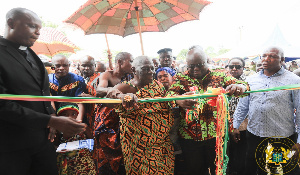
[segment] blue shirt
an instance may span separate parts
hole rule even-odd
[[[69,72],[67,75],[58,79],[55,76],[55,74],[50,74],[48,75],[50,84],[50,92],[52,96],[63,96],[76,97],[82,93],[82,92],[86,92],[87,86],[86,86],[84,78],[76,74]]]
[[[300,90],[281,90],[277,91],[261,92],[251,93],[250,95],[240,99],[240,100],[233,116],[234,119],[233,124],[233,128],[239,128],[240,125],[244,120],[248,113],[248,123],[247,130],[253,134],[260,137],[288,137],[295,133],[296,126],[297,124],[297,130],[299,135],[300,117],[300,110],[299,106],[300,100]],[[271,76],[270,77],[263,74],[263,70],[245,79],[250,85],[250,90],[257,90],[300,83],[300,77],[299,77],[293,73],[281,68],[278,72]],[[294,120],[294,109],[297,109],[296,116],[296,120]],[[300,143],[300,137],[298,137],[297,143]]]

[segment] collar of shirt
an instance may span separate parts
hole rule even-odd
[[[18,49],[23,51],[27,50],[27,47],[25,46],[20,45]]]
[[[246,77],[244,74],[244,73],[239,77],[238,81],[239,80],[245,81]]]

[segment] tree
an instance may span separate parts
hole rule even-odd
[[[210,46],[208,47],[205,49],[204,48],[204,52],[209,56],[207,57],[213,58],[217,56],[221,55],[229,51],[231,49],[226,49],[222,47],[220,47],[217,49],[213,48],[215,47]],[[182,49],[178,55],[177,56],[176,60],[185,60],[188,52],[190,50],[186,49]]]
[[[39,18],[42,20],[42,27],[47,27],[58,28],[59,26],[59,25],[53,22],[49,21],[44,21],[42,17]]]
[[[102,51],[102,55],[100,59],[101,61],[108,62],[108,56],[107,49],[105,49]],[[114,60],[115,56],[120,52],[122,52],[122,49],[121,51],[111,50],[110,51],[112,55],[112,59]]]
[[[177,54],[176,60],[185,60],[186,58],[187,52],[188,54],[188,49],[182,49],[178,55]]]
[[[217,51],[214,47],[210,46],[208,47],[204,50],[207,55],[211,58],[213,58],[217,56],[221,55],[229,51],[231,49],[226,49],[222,47],[219,47]]]

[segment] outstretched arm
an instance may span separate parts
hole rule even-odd
[[[128,108],[133,108],[131,107],[137,108],[138,106],[137,104],[138,100],[136,96],[135,97],[136,89],[126,84],[119,84],[117,85],[113,87],[115,88],[110,89],[107,95],[107,98],[121,99],[123,107]],[[106,104],[106,106],[114,108],[119,104]]]
[[[96,97],[101,97],[101,98],[107,95],[107,93],[111,88],[112,87],[108,87],[109,83],[109,79],[111,78],[111,73],[107,71],[101,74],[99,80],[100,78],[100,82],[97,87],[96,92]]]

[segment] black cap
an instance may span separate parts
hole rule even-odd
[[[170,52],[168,51],[172,52],[172,49],[170,48],[165,48],[161,49],[157,52],[158,54],[166,52]]]

